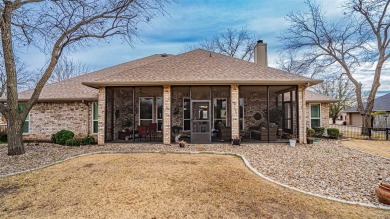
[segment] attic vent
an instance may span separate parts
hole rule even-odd
[[[168,54],[164,53],[160,55],[162,56],[160,57],[168,57]]]

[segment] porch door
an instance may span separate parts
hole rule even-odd
[[[210,111],[210,101],[208,100],[192,100],[191,103],[191,143],[210,143],[211,141],[211,129],[210,116],[211,118]]]

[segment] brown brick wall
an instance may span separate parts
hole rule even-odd
[[[86,102],[85,103],[79,102],[69,102],[55,103],[49,102],[51,103],[38,103],[34,106],[30,112],[30,129],[28,134],[24,134],[23,137],[26,140],[30,140],[47,141],[51,139],[51,135],[63,129],[65,129],[73,131],[77,137],[84,137],[88,135],[88,132],[92,134],[92,122],[91,118],[92,108],[92,102]],[[93,135],[96,139],[97,135]]]

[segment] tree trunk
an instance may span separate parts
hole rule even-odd
[[[362,117],[362,133],[360,134],[364,135],[368,135],[369,133],[369,129],[367,129],[371,127],[371,117],[372,116],[363,114]]]
[[[333,124],[336,124],[336,118],[338,117],[333,117],[332,120]]]
[[[8,150],[8,154],[9,156],[20,155],[25,153],[22,136],[23,124],[23,123],[20,118],[16,117],[17,118],[9,118],[8,128],[7,132]]]

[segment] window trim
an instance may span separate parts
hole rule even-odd
[[[151,124],[152,123],[155,121],[155,117],[153,112],[154,110],[155,101],[154,97],[139,97],[138,112],[139,112],[138,119],[138,125],[141,125],[141,120],[151,120]],[[152,101],[152,119],[141,119],[141,107],[140,109],[141,102],[141,98],[150,98]]]
[[[92,127],[92,134],[97,134],[99,131],[99,126],[98,122],[99,118],[98,115],[99,117],[98,106],[99,108],[99,103],[97,102],[92,102],[92,111],[91,115]],[[97,112],[96,110],[97,114],[97,118],[95,121],[94,116],[94,109],[96,103]],[[97,122],[98,126],[97,124],[97,132],[95,132],[94,127],[94,122]]]
[[[322,116],[321,107],[321,103],[310,103],[309,106],[310,106],[309,110],[310,128],[312,128],[312,119],[319,119],[320,123],[320,127],[321,127],[322,121]],[[319,117],[312,118],[311,111],[312,104],[313,105],[319,105]]]

